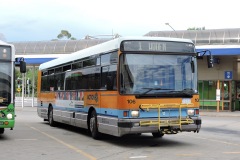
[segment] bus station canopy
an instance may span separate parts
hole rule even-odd
[[[178,38],[191,39],[194,43],[196,45],[197,51],[206,50],[210,50],[213,55],[219,55],[223,56],[234,55],[240,55],[240,28],[236,28],[232,29],[221,29],[199,30],[190,30],[168,31],[151,31],[143,36],[160,37],[171,37]],[[107,41],[111,39],[104,38],[106,39],[92,39],[70,40],[41,41],[19,42],[7,42],[15,45],[16,51],[16,57],[24,57],[24,58],[28,65],[38,65],[45,62],[49,61],[62,56],[63,55],[72,53]]]

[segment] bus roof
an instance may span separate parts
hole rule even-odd
[[[0,45],[9,45],[9,44],[1,40],[0,41]]]
[[[119,49],[121,42],[125,40],[155,40],[172,41],[183,42],[194,43],[189,39],[172,38],[166,37],[151,37],[141,36],[139,37],[121,37],[111,40],[108,41],[91,47],[75,52],[71,54],[66,55],[50,61],[42,64],[39,66],[39,70],[43,70],[45,69],[54,67],[63,64],[87,57],[96,55],[97,54],[103,53]]]

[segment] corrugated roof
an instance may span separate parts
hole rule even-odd
[[[219,29],[199,30],[193,30],[167,31],[150,31],[149,33],[145,34],[145,36],[160,37],[171,37],[182,38],[191,39],[195,44],[196,45],[203,45],[230,44],[240,44],[240,28],[235,28],[233,29]]]

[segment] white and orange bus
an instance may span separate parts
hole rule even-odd
[[[98,139],[103,133],[120,137],[127,134],[132,134],[151,133],[155,137],[161,137],[165,134],[174,134],[185,131],[190,132],[199,132],[201,125],[201,118],[199,115],[199,95],[197,89],[197,55],[194,45],[191,40],[172,38],[150,37],[120,37],[89,48],[84,49],[60,58],[41,64],[39,68],[38,79],[38,106],[37,111],[39,116],[48,121],[52,127],[58,122],[88,129],[94,139]]]

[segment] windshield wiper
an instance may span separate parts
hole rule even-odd
[[[172,93],[181,94],[185,96],[189,96],[189,97],[193,95],[193,93],[188,91],[193,91],[191,90],[184,90],[180,91],[170,91],[170,93],[174,94]]]
[[[149,89],[141,94],[142,95],[147,94],[149,92],[153,90],[172,90],[174,89],[170,89],[158,88],[141,88],[144,89]]]

